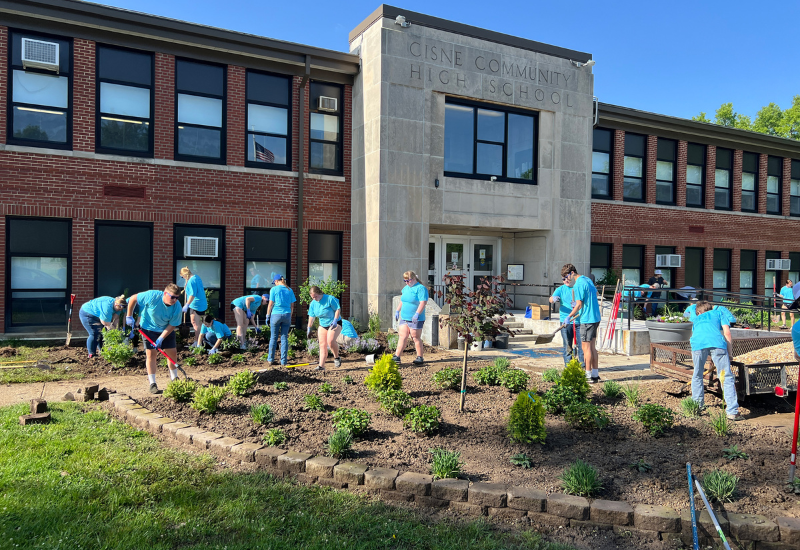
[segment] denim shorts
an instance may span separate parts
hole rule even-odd
[[[398,323],[398,327],[403,325],[407,325],[410,329],[417,330],[422,329],[424,324],[424,320],[419,320],[415,323],[410,320],[405,320],[401,318]]]

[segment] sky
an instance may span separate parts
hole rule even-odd
[[[502,2],[465,0],[397,1],[390,4],[421,13],[566,48],[590,53],[595,60],[595,94],[603,102],[689,119],[703,110],[712,116],[721,103],[732,102],[736,112],[754,117],[759,109],[772,101],[784,109],[790,106],[793,95],[800,95],[800,78],[796,26],[800,13],[800,0],[772,0],[755,3],[749,0],[675,0],[666,2],[574,0],[549,2],[506,0]],[[380,5],[378,0],[319,1],[187,0],[104,0],[102,4],[339,51],[348,51],[348,33]]]

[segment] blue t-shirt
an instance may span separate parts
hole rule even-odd
[[[558,298],[559,302],[559,319],[562,324],[566,321],[568,316],[574,307],[575,301],[573,298],[573,289],[567,285],[562,285],[555,290],[552,297],[554,298]]]
[[[269,296],[270,301],[274,302],[272,314],[278,314],[282,315],[291,313],[291,304],[296,302],[296,298],[294,293],[291,289],[284,285],[275,285],[270,289]]]
[[[732,316],[725,307],[719,307],[699,315],[695,315],[693,319],[692,335],[690,339],[690,343],[693,351],[708,348],[714,348],[727,349],[727,343],[721,331],[723,326],[730,326],[731,322],[729,316]]]
[[[429,294],[427,288],[418,281],[415,285],[411,286],[405,285],[402,290],[401,295],[401,309],[400,316],[402,320],[410,321],[418,309],[420,302],[429,300]],[[418,321],[425,321],[425,309],[419,314]]]
[[[795,323],[792,327],[791,331],[794,349],[796,354],[800,355],[800,323]]]
[[[597,296],[597,292],[592,280],[585,276],[580,276],[573,285],[575,301],[582,301],[582,306],[578,318],[580,324],[588,324],[600,322],[601,318]]]
[[[696,314],[695,312],[696,308],[696,304],[691,304],[691,305],[687,307],[683,314],[683,316],[688,317],[690,322],[691,321],[692,321],[695,316],[696,318]]]
[[[107,323],[111,323],[115,312],[113,307],[114,305],[115,298],[111,297],[98,297],[84,304],[81,309]]]
[[[321,327],[326,328],[332,324],[336,310],[340,309],[339,301],[334,297],[326,294],[323,295],[319,301],[312,300],[308,312],[309,317],[313,317],[318,318]]]
[[[357,339],[358,335],[353,325],[347,320],[343,320],[342,323],[343,324],[342,335],[348,337]]]
[[[787,287],[785,286],[781,288],[779,294],[784,298],[784,302],[787,306],[794,301],[793,291],[792,287]]]
[[[726,307],[722,306],[718,306],[714,305],[712,309],[714,311],[718,311],[721,319],[727,321],[725,324],[729,326],[736,322],[736,318]],[[692,304],[685,310],[683,316],[688,317],[690,322],[693,322],[696,317],[696,304]]]
[[[253,314],[255,314],[258,309],[262,304],[262,296],[255,294],[253,295],[243,296],[233,300],[232,303],[235,307],[239,307],[240,309],[244,310],[248,309],[246,306],[246,299],[252,297],[254,298],[253,302],[250,304],[249,309]]]
[[[257,288],[265,286],[266,281],[265,280],[260,274],[257,274],[251,278],[250,288]]]
[[[204,311],[208,308],[204,289],[202,281],[197,275],[193,275],[187,282],[185,286],[185,291],[187,300],[189,296],[194,296],[194,299],[189,306],[189,308],[198,311]]]
[[[642,297],[647,298],[651,297],[652,293],[653,292],[635,291],[634,294],[636,298]],[[650,285],[646,284],[641,284],[640,287],[650,289]]]
[[[212,327],[208,327],[204,324],[202,325],[200,333],[204,334],[213,332],[219,339],[225,338],[231,336],[232,332],[228,326],[216,320],[212,321]]]
[[[173,305],[167,306],[163,300],[163,291],[151,290],[143,292],[137,294],[137,301],[141,308],[141,314],[139,322],[142,329],[154,331],[163,331],[169,324],[176,327],[181,324],[182,309],[181,305],[177,300]]]

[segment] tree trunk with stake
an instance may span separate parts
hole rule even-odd
[[[462,370],[462,376],[460,398],[459,411],[462,412],[464,411],[465,403],[466,387],[467,379],[467,362],[469,346],[465,345],[463,361]]]

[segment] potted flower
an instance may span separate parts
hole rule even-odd
[[[648,318],[645,322],[650,334],[650,339],[651,343],[665,343],[689,341],[692,333],[692,324],[687,318],[680,314],[670,311],[668,308],[662,316]]]

